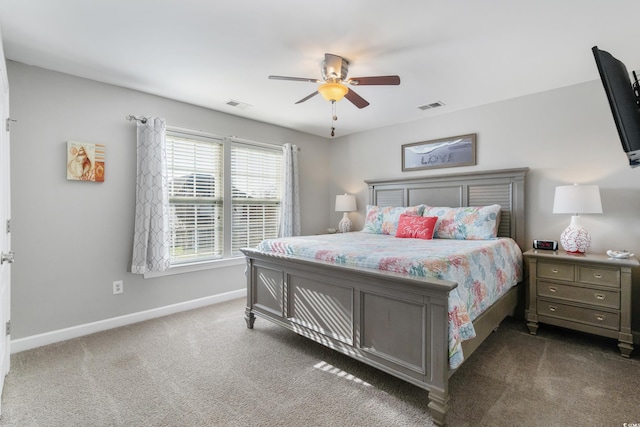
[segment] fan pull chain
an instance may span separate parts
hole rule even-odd
[[[332,120],[331,133],[331,137],[334,137],[335,135],[335,128],[334,124],[337,119],[338,119],[336,113],[336,101],[334,100],[331,101],[332,105]]]

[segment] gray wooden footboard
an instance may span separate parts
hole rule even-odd
[[[444,425],[449,400],[448,379],[453,372],[448,366],[448,293],[458,285],[454,282],[405,276],[394,273],[336,265],[310,259],[262,253],[253,249],[243,249],[247,262],[247,305],[245,317],[249,328],[253,328],[256,316],[264,318],[429,391],[428,406],[437,425]],[[512,237],[523,249],[525,244],[524,211],[526,168],[440,175],[417,178],[366,181],[369,187],[369,204],[383,206],[409,206],[423,204],[434,206],[479,206],[497,203],[502,207],[498,237]],[[474,322],[477,338],[462,343],[466,359],[505,317],[513,312],[518,302],[518,287],[514,287]]]
[[[255,316],[262,317],[356,359],[371,365],[429,391],[429,406],[437,423],[442,425],[448,405],[448,293],[458,285],[444,280],[409,277],[394,273],[340,266],[313,260],[267,254],[255,250],[243,249],[248,265],[247,271],[248,291],[246,314],[247,326],[252,329]]]

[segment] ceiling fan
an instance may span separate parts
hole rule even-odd
[[[346,86],[383,85],[400,85],[400,77],[396,75],[363,77],[347,78],[349,62],[345,59],[337,55],[325,53],[325,58],[321,66],[322,79],[291,77],[270,75],[269,79],[307,82],[314,83],[322,83],[316,91],[296,102],[298,104],[306,101],[320,93],[325,99],[334,103],[340,100],[344,97],[360,109],[368,106],[369,102],[364,99],[354,91]]]

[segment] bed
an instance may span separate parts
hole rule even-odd
[[[495,302],[470,316],[470,323],[452,340],[453,296],[460,297],[466,277],[459,275],[431,274],[428,269],[413,267],[412,261],[388,262],[389,257],[378,256],[375,249],[364,252],[358,247],[340,249],[345,239],[353,243],[362,239],[367,247],[390,246],[390,242],[400,240],[414,253],[426,251],[425,247],[445,244],[452,253],[457,252],[455,239],[396,239],[392,233],[383,236],[375,233],[355,232],[330,236],[308,236],[289,240],[265,241],[257,248],[243,249],[247,262],[247,304],[245,316],[247,326],[252,329],[257,315],[306,337],[420,387],[428,391],[428,406],[437,425],[445,425],[449,398],[448,379],[505,317],[513,314],[519,302],[520,286],[509,284],[496,293]],[[520,257],[520,271],[515,272],[518,281],[522,280],[521,250],[524,246],[524,200],[526,168],[386,180],[368,180],[370,209],[377,207],[479,207],[498,205],[497,237],[488,242]],[[484,247],[474,248],[483,242],[464,241],[460,244],[476,254],[466,259],[477,259],[479,253],[486,254],[495,263],[497,255]],[[476,267],[490,284],[493,271]],[[428,212],[422,208],[419,217]],[[371,224],[366,220],[365,229]]]

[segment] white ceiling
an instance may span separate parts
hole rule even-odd
[[[344,99],[337,104],[336,137],[598,79],[591,47],[597,45],[627,64],[628,70],[640,68],[640,0],[412,0],[329,0],[314,2],[299,0],[0,0],[0,24],[7,59],[134,89],[328,138],[331,125],[331,104],[318,96],[298,105],[294,103],[317,89],[314,83],[268,80],[267,75],[319,78],[324,52],[342,56],[350,61],[349,77],[397,74],[401,79],[400,86],[360,86],[355,91],[372,104],[361,111]],[[446,106],[426,111],[416,108],[439,100]],[[251,105],[249,109],[239,109],[226,105],[230,99]],[[163,112],[130,111],[126,114],[159,114]]]

